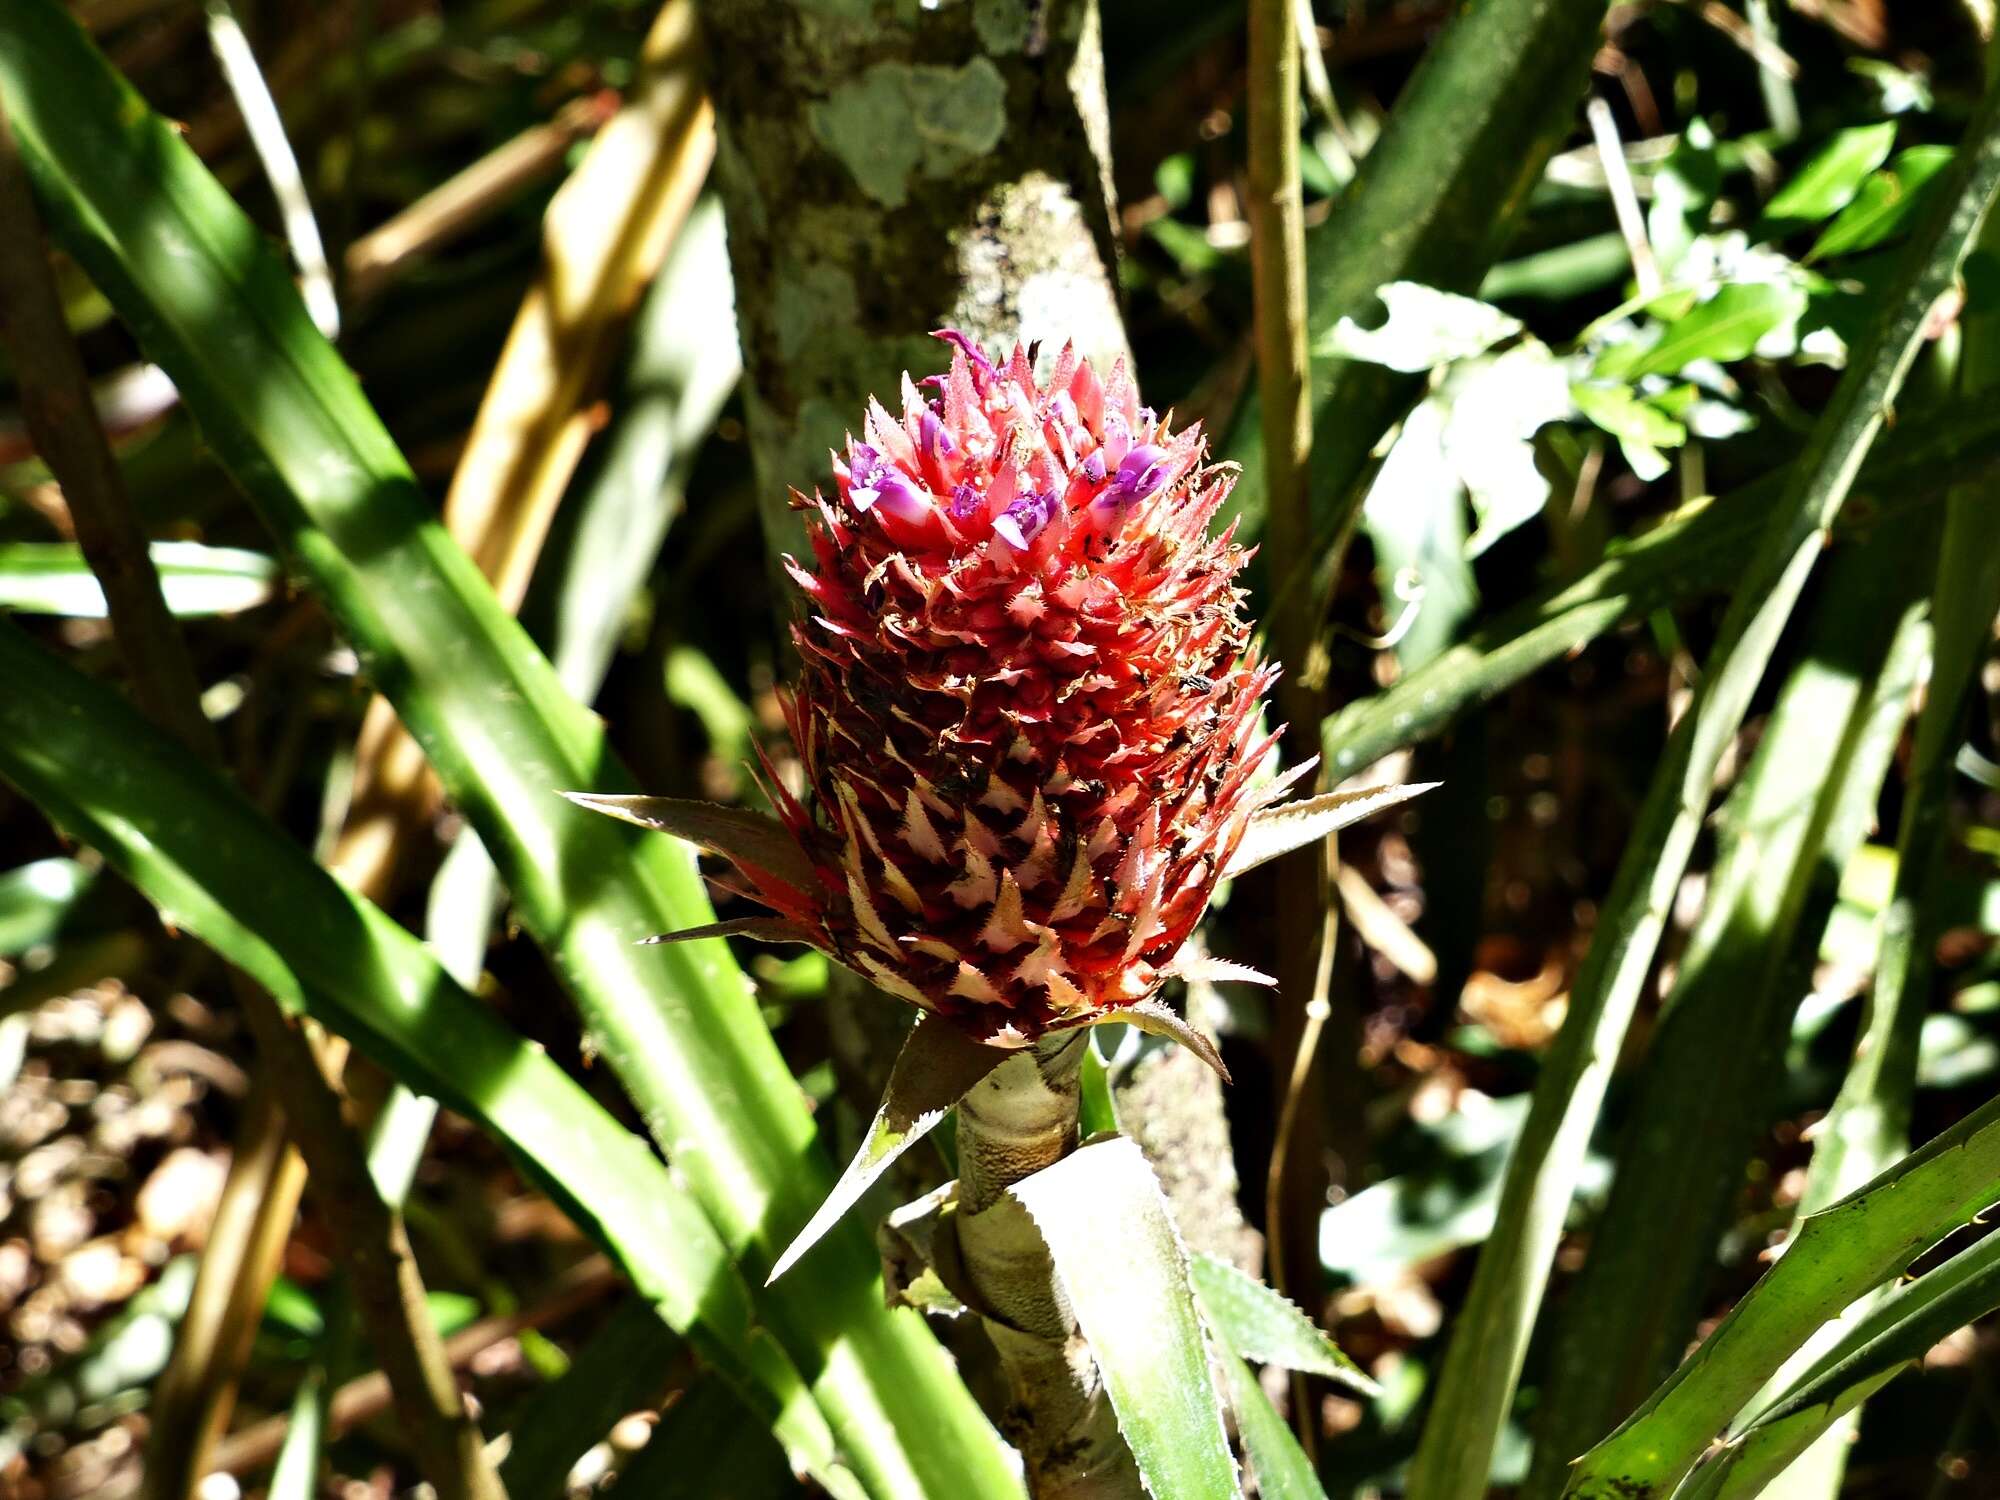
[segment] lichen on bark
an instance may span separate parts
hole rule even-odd
[[[953,325],[993,349],[1021,340],[1075,341],[1082,353],[1107,361],[1127,352],[1116,297],[1099,32],[1092,0],[949,0],[932,10],[899,0],[714,0],[703,8],[720,141],[717,168],[727,219],[746,372],[746,407],[766,525],[774,550],[798,550],[802,534],[784,499],[792,486],[811,491],[869,394],[893,394],[904,371],[925,372],[941,363],[931,330]]]

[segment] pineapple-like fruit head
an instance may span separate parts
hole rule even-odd
[[[871,400],[862,429],[832,461],[833,493],[792,497],[809,515],[812,563],[785,559],[806,606],[793,628],[803,667],[786,715],[808,788],[803,802],[770,779],[781,822],[673,799],[576,796],[584,804],[691,839],[731,859],[741,882],[723,884],[773,913],[673,936],[735,932],[811,944],[979,1044],[1014,1049],[1073,1026],[1123,1019],[1176,1035],[1216,1063],[1212,1049],[1157,1000],[1174,976],[1271,981],[1257,971],[1204,958],[1189,942],[1220,880],[1422,788],[1393,787],[1273,806],[1310,763],[1275,777],[1258,777],[1279,735],[1260,730],[1260,709],[1278,672],[1253,642],[1237,579],[1250,553],[1209,526],[1234,483],[1234,466],[1209,462],[1199,426],[1178,431],[1144,404],[1121,361],[1103,376],[1066,346],[1040,382],[1027,349],[996,365],[962,335],[948,330],[949,370],[917,387],[905,375],[900,418]]]

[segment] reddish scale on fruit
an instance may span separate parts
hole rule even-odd
[[[1171,974],[1249,820],[1280,788],[1248,784],[1276,737],[1258,735],[1258,709],[1277,672],[1257,658],[1234,580],[1249,554],[1208,526],[1235,478],[1231,466],[1210,465],[1198,426],[1177,434],[1143,405],[1121,362],[1104,378],[1066,347],[1041,385],[1024,350],[997,367],[960,334],[945,332],[954,355],[928,398],[905,377],[901,420],[871,401],[862,436],[833,458],[834,496],[793,497],[812,513],[813,567],[785,561],[809,605],[794,632],[805,666],[786,713],[811,789],[812,809],[781,794],[781,812],[818,878],[810,892],[746,865],[750,891],[887,991],[960,1022],[976,1036],[1014,1044],[1150,997]]]

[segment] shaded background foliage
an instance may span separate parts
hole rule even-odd
[[[1412,811],[1345,837],[1334,1007],[1303,1175],[1278,1202],[1265,1189],[1299,997],[1187,996],[1236,1075],[1225,1098],[1179,1055],[1129,1046],[1115,1056],[1126,1124],[1160,1159],[1192,1239],[1252,1266],[1273,1213],[1304,1249],[1288,1287],[1384,1387],[1373,1402],[1313,1385],[1298,1392],[1328,1494],[1398,1492],[1538,1077],[1649,783],[1776,493],[1759,482],[1795,457],[1917,226],[1936,149],[1957,142],[1980,91],[1977,6],[1484,5],[1461,24],[1420,3],[1317,7],[1303,152],[1313,338],[1381,327],[1376,287],[1400,279],[1480,296],[1519,322],[1481,347],[1450,347],[1471,310],[1385,325],[1401,356],[1318,366],[1312,555],[1262,559],[1256,609],[1301,586],[1316,600],[1313,656],[1288,665],[1320,694],[1335,777],[1375,764],[1446,786]],[[1149,402],[1201,420],[1244,469],[1244,527],[1263,525],[1245,203],[1246,76],[1240,7],[1169,3],[971,4],[943,9],[748,3],[705,11],[720,142],[711,188],[616,334],[577,418],[588,439],[520,613],[649,790],[748,802],[752,745],[784,755],[772,548],[784,540],[783,486],[809,483],[864,395],[936,362],[927,329],[953,320],[996,342],[1018,322],[1136,360]],[[1986,251],[1966,266],[1964,308],[1940,319],[1749,711],[1605,1101],[1490,1477],[1539,1495],[1745,1293],[1794,1218],[1860,1032],[1917,744],[1901,723],[1912,685],[1881,667],[1908,600],[1929,598],[1946,491],[1988,480],[2000,439],[1965,373],[2000,288]],[[0,793],[0,1357],[0,1485],[20,1496],[108,1494],[136,1482],[151,1398],[258,1066],[227,986],[114,877],[11,792]],[[541,255],[552,193],[638,80],[651,11],[631,3],[263,4],[239,8],[317,209],[344,314],[339,347],[429,495],[443,496]],[[781,1494],[790,1472],[704,1356],[669,1336],[491,1138],[448,1109],[422,1145],[405,1211],[438,1326],[517,1493],[589,1489]],[[329,854],[345,816],[368,678],[319,596],[274,564],[272,538],[87,276],[63,259],[60,284],[137,512],[153,539],[207,549],[158,555],[238,784],[303,846]],[[310,1201],[288,1232],[219,1461],[247,1490],[395,1492],[416,1477],[353,1319],[324,1209]],[[1941,861],[1925,901],[1910,1138],[1924,1141],[1993,1095],[2000,1019],[2000,724],[1989,618],[1963,646],[1976,683],[1950,746]],[[540,949],[450,875],[464,813],[428,804],[377,897],[412,929],[470,928],[462,978],[609,1112],[642,1128]],[[1870,1401],[1839,1493],[1974,1495],[2000,1484],[1990,1327],[1975,1322]],[[193,3],[102,0],[73,8],[97,42],[275,241],[282,218]],[[899,1014],[848,993],[817,957],[743,948],[756,999],[837,1156],[871,1112]],[[0,430],[0,608],[93,675],[121,675],[60,495],[12,412]],[[1632,304],[1631,238],[1581,104],[1607,105],[1654,254],[1759,300],[1748,343],[1713,340],[1649,375],[1617,351],[1695,314]],[[1760,842],[1827,786],[1843,714],[1808,696],[1813,670],[1881,695],[1890,723],[1790,930],[1756,905],[1799,861]],[[1272,888],[1246,881],[1208,927],[1218,951],[1258,963],[1277,945]],[[1515,387],[1611,392],[1540,412],[1475,383],[1490,353],[1534,346]],[[874,131],[906,109],[950,144],[876,159]],[[1847,152],[1840,191],[1772,199],[1828,143]],[[439,184],[502,151],[519,168],[440,215]],[[370,235],[415,205],[438,236],[418,251]],[[331,1391],[323,1446],[281,1439]],[[638,591],[612,614],[588,607],[620,565]],[[1476,29],[1505,20],[1530,60],[1513,66]],[[394,1097],[384,1076],[356,1065],[356,1099]],[[1523,657],[1506,652],[1551,620],[1568,632]],[[1659,1314],[1644,1340],[1591,1334]],[[1953,539],[1993,548],[1990,521]]]

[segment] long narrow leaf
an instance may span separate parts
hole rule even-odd
[[[1152,1495],[1180,1500],[1225,1500],[1240,1492],[1210,1372],[1207,1350],[1188,1280],[1188,1259],[1153,1171],[1134,1141],[1121,1136],[1093,1142],[1008,1190],[1028,1212],[1049,1251],[1057,1276],[1102,1376],[1120,1427]]]
[[[1991,1235],[1914,1281],[1900,1283],[1877,1301],[1860,1320],[1713,1461],[1705,1463],[1690,1481],[1696,1496],[1749,1500],[1791,1462],[1883,1383],[1922,1357],[1946,1336],[2000,1306],[2000,1236]]]
[[[1324,1500],[1324,1493],[1313,1465],[1290,1428],[1263,1391],[1255,1375],[1241,1358],[1225,1354],[1220,1360],[1230,1392],[1230,1403],[1260,1500]]]
[[[1597,1500],[1639,1500],[1668,1495],[1766,1378],[1821,1325],[1864,1294],[1903,1271],[1919,1255],[1990,1206],[2000,1174],[2000,1101],[1993,1101],[1887,1171],[1865,1188],[1805,1220],[1777,1263],[1693,1355],[1617,1432],[1579,1459],[1565,1494]]]
[[[1724,1227],[1748,1162],[1782,1092],[1784,1049],[1844,868],[1866,834],[1929,651],[1928,602],[1918,585],[1937,550],[1936,514],[1836,559],[1809,625],[1805,654],[1778,696],[1751,763],[1720,814],[1720,848],[1703,917],[1680,962],[1666,1013],[1627,1117],[1610,1202],[1594,1230],[1584,1273],[1563,1303],[1527,1495],[1559,1493],[1569,1460],[1608,1432],[1672,1368],[1693,1335]]]
[[[1971,122],[1952,189],[1902,262],[1876,325],[1851,362],[1738,586],[1694,699],[1668,744],[1604,907],[1597,935],[1575,985],[1565,1024],[1538,1080],[1529,1120],[1510,1166],[1496,1233],[1483,1254],[1449,1350],[1436,1404],[1411,1473],[1411,1489],[1424,1500],[1482,1494],[1547,1281],[1549,1266],[1608,1079],[1694,845],[1719,763],[1735,735],[1838,512],[1919,348],[1931,307],[1950,285],[2000,181],[2000,91],[1993,92]]]
[[[12,626],[0,621],[0,772],[72,835],[93,845],[158,906],[166,920],[206,941],[275,996],[352,1040],[398,1078],[446,1102],[493,1133],[531,1178],[600,1243],[670,1324],[695,1338],[718,1365],[750,1383],[752,1309],[747,1289],[703,1213],[654,1155],[548,1058],[457,984],[417,939],[335,880],[214,774],[142,722],[121,699],[54,659]],[[759,1355],[768,1408],[801,1456],[830,1467],[831,1439],[789,1366]]]
[[[307,574],[494,857],[525,926],[544,944],[577,1001],[593,1046],[617,1073],[730,1249],[767,1265],[815,1208],[830,1180],[808,1113],[746,985],[721,942],[635,947],[642,936],[699,925],[712,916],[693,864],[669,840],[649,839],[561,802],[557,789],[629,790],[595,719],[573,699],[447,535],[346,367],[310,324],[288,277],[252,226],[177,137],[109,68],[53,0],[23,0],[0,9],[0,85],[56,232],[171,375],[214,449]],[[882,1306],[876,1258],[858,1225],[830,1234],[811,1278],[789,1279],[760,1301],[762,1315],[806,1372],[852,1460],[881,1494],[912,1494],[950,1484],[974,1496],[1015,1492],[1000,1444],[917,1317]]]

